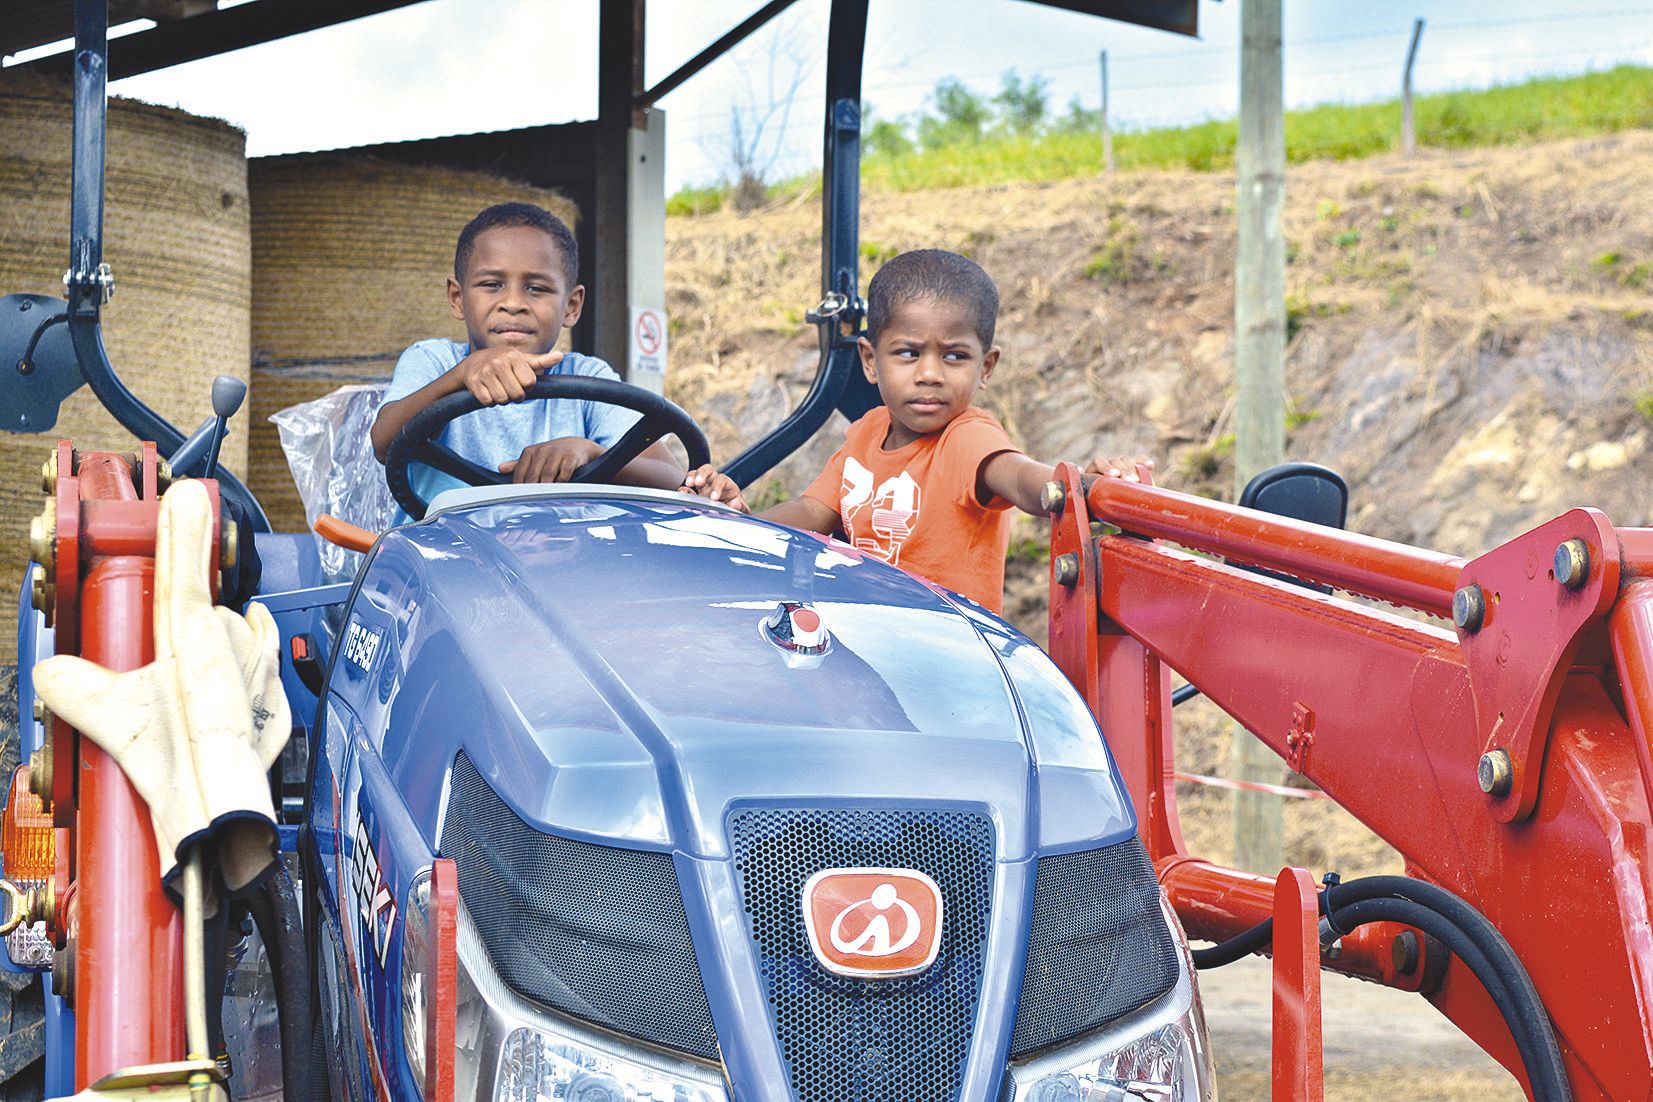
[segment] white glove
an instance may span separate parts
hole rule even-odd
[[[211,840],[226,889],[233,893],[253,882],[273,863],[275,848],[274,814],[266,774],[290,734],[290,715],[279,677],[279,633],[267,610],[254,602],[246,618],[211,603],[209,580],[213,565],[210,498],[199,481],[174,483],[159,506],[153,615],[156,657],[150,665],[120,674],[73,656],[55,656],[36,665],[33,675],[36,692],[49,708],[116,759],[149,807],[165,881],[175,877],[190,845]]]

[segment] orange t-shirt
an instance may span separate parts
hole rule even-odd
[[[969,408],[940,431],[891,452],[881,447],[892,423],[887,407],[879,406],[848,427],[846,440],[804,494],[838,513],[847,541],[858,549],[964,595],[997,613],[1002,608],[1004,567],[1010,532],[1009,502],[997,496],[985,507],[976,496],[980,467],[990,456],[1009,451],[1019,452],[995,417],[981,409]]]

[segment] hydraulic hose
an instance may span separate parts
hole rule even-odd
[[[1461,958],[1484,987],[1510,1029],[1537,1102],[1570,1102],[1572,1097],[1558,1043],[1537,991],[1507,940],[1488,919],[1455,894],[1427,882],[1400,876],[1377,876],[1329,886],[1320,896],[1320,911],[1337,928],[1346,930],[1375,921],[1392,921],[1412,925],[1435,937]],[[1271,918],[1218,945],[1192,952],[1197,968],[1217,967],[1267,948],[1273,937]]]
[[[1497,949],[1487,953],[1474,936],[1435,910],[1407,899],[1392,896],[1376,897],[1336,908],[1335,919],[1345,929],[1377,921],[1392,921],[1414,926],[1439,939],[1450,951],[1459,956],[1480,981],[1510,1030],[1533,1090],[1535,1102],[1571,1102],[1572,1097],[1561,1055],[1547,1016],[1534,991],[1531,997],[1509,987],[1502,979],[1503,964],[1493,964],[1501,956]],[[1503,950],[1513,962],[1513,952],[1499,935]]]
[[[268,954],[276,990],[281,1041],[284,1094],[287,1099],[299,1099],[300,1084],[309,1084],[316,1054],[311,1051],[315,1036],[311,1018],[311,979],[298,902],[284,865],[279,860],[273,874],[266,876],[246,900]]]

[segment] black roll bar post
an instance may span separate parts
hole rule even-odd
[[[70,258],[64,279],[68,302],[68,327],[79,368],[91,391],[118,422],[140,440],[153,440],[162,455],[171,455],[185,439],[183,434],[132,393],[115,373],[101,337],[100,307],[113,296],[113,273],[102,257],[107,120],[108,30],[107,0],[75,0],[74,98],[72,162]],[[248,488],[222,467],[217,474],[221,492],[240,502],[254,531],[270,532],[268,519]]]
[[[823,227],[822,302],[807,318],[819,327],[821,357],[816,376],[803,401],[781,424],[730,462],[725,471],[738,485],[747,486],[788,457],[824,424],[836,408],[852,421],[879,404],[877,390],[862,374],[856,345],[865,308],[858,293],[861,97],[868,0],[833,0],[830,13],[826,83],[826,113],[823,164]]]

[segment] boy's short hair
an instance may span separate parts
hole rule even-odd
[[[867,337],[874,344],[895,310],[905,303],[922,300],[956,303],[968,309],[973,326],[985,349],[992,347],[1000,295],[992,279],[972,259],[944,250],[926,249],[902,253],[888,262],[873,276],[868,288]]]
[[[578,280],[578,246],[572,230],[557,216],[535,204],[514,201],[496,204],[484,209],[463,228],[457,241],[454,264],[454,276],[463,282],[465,269],[474,251],[476,238],[483,232],[497,228],[531,227],[541,230],[551,237],[562,260],[563,273],[570,287]]]

